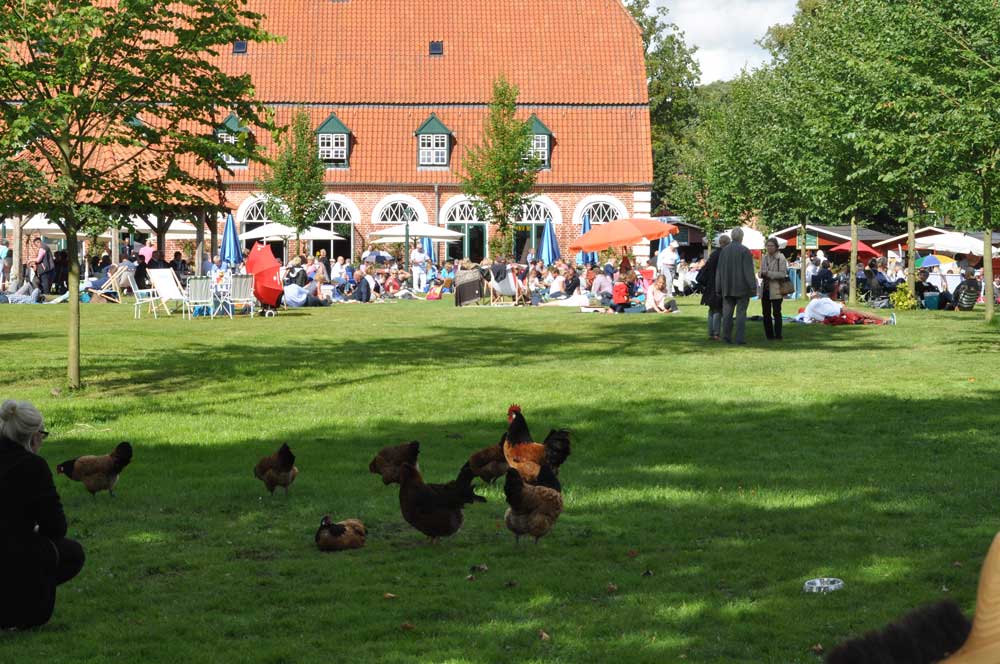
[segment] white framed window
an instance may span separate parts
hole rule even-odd
[[[348,165],[348,135],[339,133],[337,134],[318,134],[318,141],[319,159],[330,165],[343,167]]]
[[[532,202],[523,207],[521,218],[517,223],[524,224],[543,224],[547,221],[552,219],[552,215],[550,209],[542,203],[536,202]]]
[[[618,220],[620,217],[619,212],[611,203],[598,202],[590,204],[586,207],[581,216],[589,215],[590,224],[602,224]]]
[[[419,166],[448,166],[448,136],[445,134],[428,134],[419,136]]]
[[[419,216],[416,210],[405,201],[394,201],[383,208],[379,219],[379,223],[388,224],[394,224],[409,222],[419,221]]]
[[[220,143],[234,145],[237,143],[237,137],[233,134],[224,131],[217,132],[217,139]],[[236,165],[247,165],[245,160],[222,152],[221,157],[226,164],[231,166]]]
[[[533,134],[531,146],[528,151],[526,158],[534,157],[537,158],[543,167],[547,167],[549,159],[549,136],[542,134]]]

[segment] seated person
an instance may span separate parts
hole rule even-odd
[[[315,277],[317,270],[321,265],[316,261],[314,257],[310,255],[306,259],[305,269],[307,281],[313,281]]]
[[[831,325],[866,324],[884,325],[889,324],[895,325],[895,318],[894,314],[890,319],[885,319],[867,313],[847,309],[841,303],[833,301],[828,297],[817,293],[813,293],[809,304],[804,310],[801,322],[818,322]]]
[[[661,274],[656,279],[646,293],[645,309],[646,313],[672,313],[678,311],[678,307],[675,299],[667,295],[666,288],[666,276]]]
[[[187,273],[187,264],[184,260],[180,251],[175,251],[172,260],[169,265],[175,272],[179,279]]]
[[[637,297],[638,292],[635,273],[631,271],[621,271],[613,287],[612,302],[611,310],[615,313],[644,313],[646,308],[644,302]]]
[[[284,285],[295,284],[301,287],[305,286],[308,280],[306,271],[302,266],[302,261],[299,257],[295,257],[290,262],[288,268],[285,273],[284,281]]]
[[[49,621],[54,611],[57,587],[74,578],[82,569],[85,556],[80,544],[67,538],[67,520],[48,464],[38,453],[47,435],[42,416],[30,403],[10,400],[0,405],[0,492],[0,541],[4,542],[0,555],[3,594],[0,600],[0,629],[26,629],[43,625]]]
[[[322,291],[316,289],[317,283],[310,284],[312,291],[294,282],[285,283],[283,299],[286,306],[291,308],[328,306],[332,303],[328,299],[317,296],[317,292],[322,293]]]
[[[568,296],[565,290],[566,278],[561,272],[554,269],[550,271],[551,275],[551,281],[548,286],[548,291],[547,295],[548,299],[560,299]]]
[[[825,260],[821,262],[819,270],[812,276],[811,286],[813,290],[825,295],[830,295],[834,293],[835,281],[834,276],[831,270],[829,261]]]
[[[146,290],[151,288],[151,283],[149,279],[148,270],[144,256],[140,255],[137,258],[137,262],[134,274],[134,279],[136,284],[140,290]]]
[[[159,251],[153,251],[152,258],[148,266],[149,269],[167,269],[171,266],[166,262],[164,260],[163,253]]]
[[[982,286],[976,277],[975,268],[967,268],[964,274],[965,278],[956,288],[953,295],[953,303],[956,311],[972,311],[982,292]]]
[[[917,279],[914,286],[917,299],[923,304],[925,294],[930,293],[939,293],[937,309],[951,309],[953,305],[952,295],[947,291],[947,282],[942,277],[942,283],[946,289],[943,292],[939,291],[938,287],[928,281],[929,277],[929,271],[925,268],[921,268],[917,275]]]
[[[349,279],[347,272],[347,267],[344,256],[338,256],[335,262],[331,263],[329,273],[330,283],[339,286],[346,284]]]
[[[44,302],[44,297],[41,293],[41,290],[30,281],[25,280],[19,288],[13,291],[0,294],[0,303],[19,304],[31,304]]]
[[[603,269],[594,279],[592,283],[591,290],[594,296],[600,299],[603,306],[611,306],[612,302],[612,296],[614,285],[614,268],[610,265],[606,265]]]
[[[379,286],[373,275],[365,271],[363,272],[359,270],[356,275],[357,285],[354,291],[354,299],[359,302],[368,303],[378,299],[379,290]]]
[[[212,258],[212,264],[205,276],[209,276],[213,283],[221,282],[224,277],[226,271],[226,267],[222,261],[221,256],[217,255]]]
[[[392,269],[387,280],[384,283],[384,291],[387,296],[395,296],[404,288],[398,277],[399,269]]]

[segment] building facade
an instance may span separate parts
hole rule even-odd
[[[309,249],[358,259],[372,231],[410,219],[445,226],[463,233],[463,240],[446,247],[449,258],[483,259],[494,228],[479,217],[459,188],[462,161],[470,148],[481,143],[494,81],[501,75],[519,87],[518,115],[532,124],[532,150],[542,161],[533,198],[516,227],[516,254],[539,242],[545,221],[552,220],[563,251],[580,233],[585,215],[593,225],[631,216],[649,216],[652,173],[649,113],[643,45],[639,27],[619,0],[308,0],[251,1],[251,8],[268,15],[264,28],[284,39],[277,43],[258,44],[238,42],[220,58],[228,72],[251,75],[259,98],[273,110],[277,125],[289,125],[295,112],[306,110],[315,129],[317,153],[326,164],[327,209],[317,224],[343,235],[344,241],[314,243]],[[242,232],[267,221],[258,183],[268,175],[266,166],[231,164],[232,174],[224,174],[227,197]],[[224,142],[245,129],[231,116],[217,136]],[[270,134],[252,137],[268,152],[274,147]]]

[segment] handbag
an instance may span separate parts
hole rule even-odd
[[[789,278],[785,278],[780,281],[779,288],[781,295],[790,295],[795,292],[795,288],[792,282]]]

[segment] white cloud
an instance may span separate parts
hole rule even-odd
[[[700,62],[703,83],[734,78],[743,67],[754,67],[768,60],[768,54],[755,44],[772,24],[790,22],[796,7],[796,0],[658,0],[657,5],[668,7],[670,20],[678,25],[685,33],[686,43],[699,47],[695,58]]]

